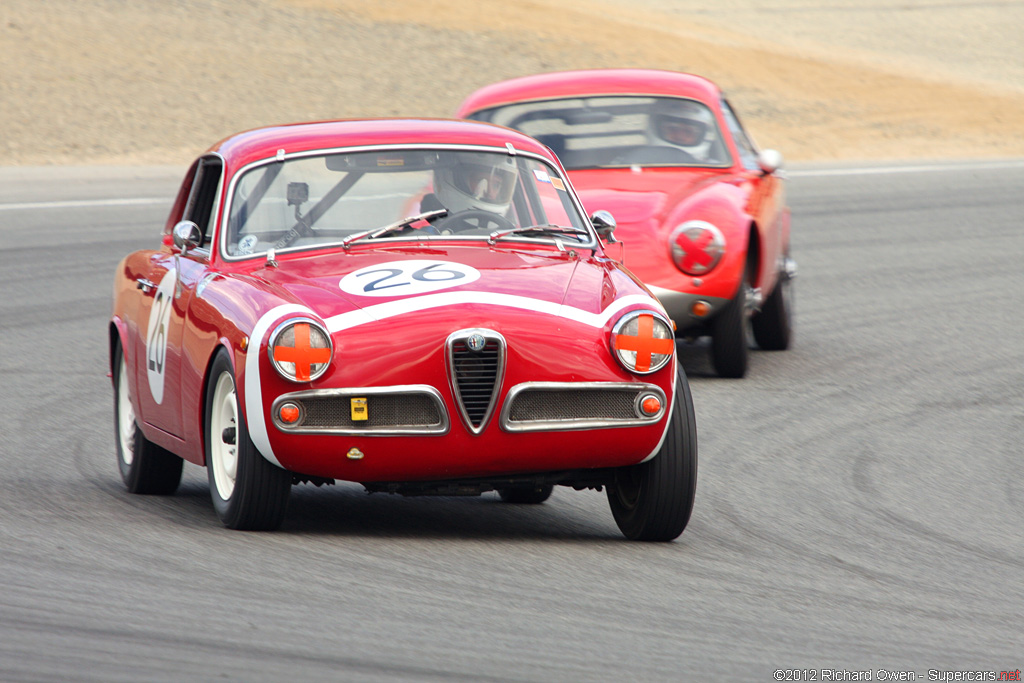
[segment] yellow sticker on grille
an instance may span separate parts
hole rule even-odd
[[[368,420],[367,399],[365,398],[351,398],[351,417],[352,421],[364,421]]]

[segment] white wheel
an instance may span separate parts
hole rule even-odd
[[[118,345],[115,350],[113,367],[115,440],[119,471],[129,492],[141,494],[171,494],[179,487],[183,467],[183,459],[147,440],[138,424],[129,392],[129,372],[122,348]]]
[[[217,380],[213,396],[210,428],[211,440],[210,465],[217,490],[222,499],[229,500],[234,491],[237,474],[238,457],[237,450],[237,408],[234,381],[229,372],[223,372]]]
[[[206,458],[211,497],[216,511],[225,526],[233,529],[260,530],[277,529],[282,522],[286,512],[292,481],[292,473],[269,462],[258,452],[249,435],[244,415],[240,409],[233,368],[228,353],[222,349],[214,358],[210,373],[210,382],[206,390],[205,425]]]
[[[129,396],[126,364],[122,353],[121,355],[118,376],[116,401],[117,431],[120,445],[119,456],[123,466],[130,467],[134,458],[134,437],[136,425],[134,410]]]

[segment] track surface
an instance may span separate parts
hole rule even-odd
[[[621,540],[602,493],[559,490],[543,507],[501,505],[493,494],[473,499],[412,499],[364,494],[360,487],[296,488],[284,530],[270,535],[223,530],[209,503],[204,471],[188,464],[182,489],[171,498],[129,496],[116,473],[105,336],[113,269],[124,253],[156,243],[181,169],[0,169],[0,680],[314,680],[389,681],[772,680],[775,668],[912,670],[1013,670],[1024,666],[1024,487],[1020,479],[1024,417],[1024,327],[1019,296],[1024,289],[1024,162],[867,170],[800,167],[792,172],[793,253],[798,262],[796,346],[786,353],[755,353],[747,380],[713,378],[702,347],[681,347],[696,404],[701,461],[696,508],[689,529],[672,545],[645,545]]]

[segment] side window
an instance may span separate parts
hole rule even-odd
[[[741,159],[741,163],[747,170],[759,170],[759,165],[757,159],[757,151],[755,146],[744,130],[737,117],[729,105],[727,101],[723,99],[721,105],[725,119],[736,144]]]
[[[222,165],[220,159],[215,157],[207,157],[200,161],[190,195],[183,216],[183,220],[190,220],[196,223],[203,235],[203,245],[209,245],[212,239],[217,200],[219,193]]]

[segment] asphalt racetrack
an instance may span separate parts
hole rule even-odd
[[[561,490],[539,507],[503,505],[494,494],[469,499],[368,496],[356,485],[296,488],[283,531],[244,534],[222,529],[209,500],[204,470],[188,464],[180,492],[168,498],[127,494],[116,467],[106,340],[113,270],[125,253],[156,244],[182,169],[0,168],[0,681],[321,680],[358,681],[772,681],[777,669],[844,671],[898,672],[1013,671],[1024,666],[1024,485],[1021,480],[1024,428],[1024,160],[887,167],[795,167],[790,172],[794,256],[798,263],[795,346],[788,352],[755,352],[746,380],[714,378],[703,347],[679,347],[695,400],[701,456],[697,500],[690,528],[672,544],[638,544],[621,538],[602,493]]]

